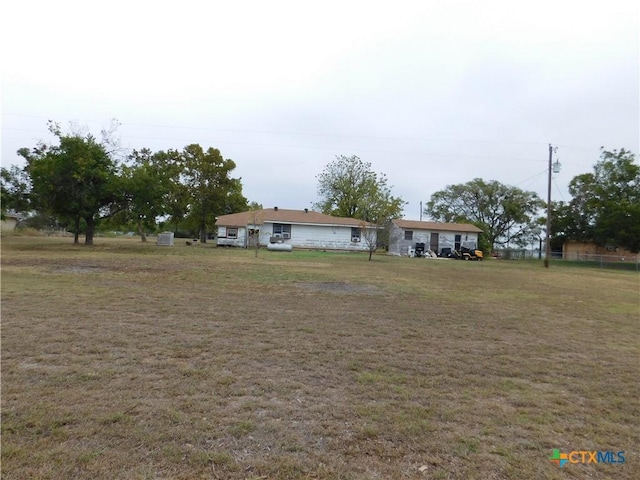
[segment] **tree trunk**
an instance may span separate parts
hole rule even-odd
[[[373,250],[371,249],[369,249],[369,261],[371,261],[372,257]]]
[[[93,239],[94,233],[95,223],[93,215],[85,217],[86,224],[85,243],[86,247],[87,246],[93,245]]]
[[[200,243],[206,243],[207,237],[206,222],[204,218],[203,218],[201,222],[200,233]]]
[[[142,223],[142,219],[138,217],[137,222],[138,232],[141,238],[141,242],[146,243],[147,239],[146,238],[146,234],[143,228]]]
[[[80,221],[80,217],[76,216],[74,220],[74,245],[78,245],[79,243],[79,235]]]

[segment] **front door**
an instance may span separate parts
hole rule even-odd
[[[440,253],[438,252],[439,244],[439,237],[438,233],[431,233],[430,236],[430,247],[429,247],[433,252]]]

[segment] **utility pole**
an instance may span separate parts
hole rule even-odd
[[[550,239],[551,211],[551,193],[552,171],[552,160],[553,148],[551,144],[549,144],[548,174],[548,184],[547,207],[547,211],[545,243],[545,257],[544,264],[545,268],[549,268],[551,252]]]
[[[422,201],[420,201],[420,221],[422,221]]]

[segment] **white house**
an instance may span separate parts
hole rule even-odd
[[[376,242],[376,231],[374,226],[357,219],[331,216],[308,210],[295,210],[275,208],[250,211],[216,217],[217,233],[217,246],[250,247],[259,238],[260,245],[266,246],[270,243],[279,242],[299,248],[362,251],[368,251],[370,241]]]
[[[397,219],[392,221],[389,239],[389,254],[396,255],[406,255],[410,247],[415,249],[416,243],[424,243],[425,248],[429,249],[438,254],[442,253],[443,249],[454,249],[459,250],[462,245],[477,248],[478,244],[478,235],[483,231],[476,226],[469,224],[445,223]]]

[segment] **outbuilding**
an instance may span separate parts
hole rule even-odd
[[[396,219],[392,221],[389,236],[389,254],[396,255],[405,255],[419,243],[424,244],[425,249],[429,249],[439,255],[449,252],[454,249],[459,251],[461,246],[477,249],[479,236],[483,231],[472,224],[452,223],[445,223]]]

